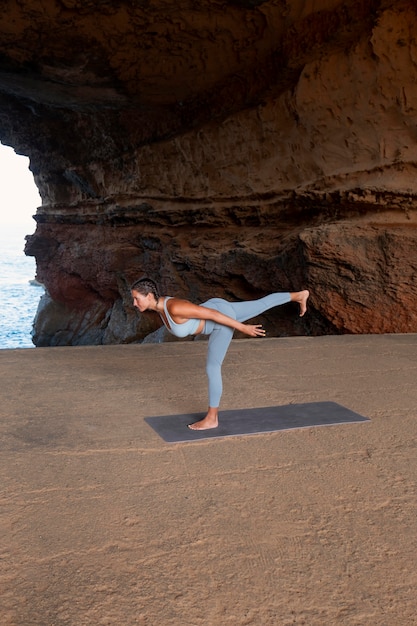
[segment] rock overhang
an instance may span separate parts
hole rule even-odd
[[[97,342],[102,343],[137,340],[154,327],[149,320],[137,322],[129,302],[128,281],[145,272],[161,277],[164,289],[178,288],[183,295],[201,300],[214,292],[234,298],[257,296],[278,285],[284,289],[319,284],[311,318],[300,325],[278,316],[270,321],[273,333],[376,332],[415,330],[415,317],[398,313],[416,293],[414,248],[416,179],[415,122],[417,118],[415,44],[416,7],[412,1],[360,0],[192,2],[47,0],[35,8],[30,1],[8,1],[0,19],[0,139],[28,156],[43,202],[37,213],[38,230],[28,241],[27,252],[36,256],[39,278],[46,284],[49,299],[37,321],[37,344]],[[384,319],[372,314],[375,292],[379,306],[390,312]],[[351,253],[360,239],[368,242],[366,255]],[[343,246],[350,263],[342,264]],[[65,330],[56,330],[57,317]]]

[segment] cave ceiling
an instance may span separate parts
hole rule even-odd
[[[380,2],[326,0],[212,1],[106,1],[94,2],[75,0],[7,0],[3,5],[0,20],[0,110],[2,114],[2,140],[13,144],[22,152],[50,149],[60,136],[62,152],[73,158],[77,148],[70,126],[80,127],[76,143],[87,143],[91,154],[97,158],[168,137],[209,121],[218,121],[239,110],[257,105],[272,94],[278,94],[296,84],[298,75],[306,62],[334,48],[348,47],[374,24]],[[36,118],[49,121],[37,143],[31,131]],[[103,147],[103,135],[108,139]]]

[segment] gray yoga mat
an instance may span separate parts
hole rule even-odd
[[[255,408],[248,408],[220,411],[219,416],[219,426],[215,429],[200,431],[192,431],[187,425],[203,418],[205,414],[185,414],[148,417],[144,419],[165,442],[173,443],[195,441],[212,438],[273,432],[283,430],[369,421],[369,418],[360,415],[334,402],[326,401],[322,402]]]

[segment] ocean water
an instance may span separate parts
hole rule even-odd
[[[35,258],[24,256],[25,235],[34,233],[35,225],[31,230],[26,227],[2,225],[0,233],[0,295],[1,299],[0,316],[0,349],[34,348],[31,337],[32,327],[39,301],[44,292],[43,286],[30,283],[35,280],[36,270]]]

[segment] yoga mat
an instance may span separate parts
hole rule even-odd
[[[186,426],[203,418],[205,414],[185,414],[148,417],[144,419],[163,440],[169,443],[189,442],[212,438],[265,433],[298,428],[303,428],[369,421],[369,418],[364,417],[334,402],[327,401],[321,402],[254,408],[248,408],[219,411],[219,426],[215,429],[200,431],[193,431]]]

